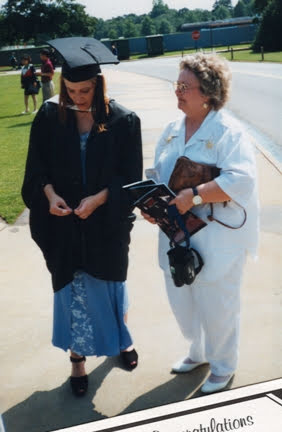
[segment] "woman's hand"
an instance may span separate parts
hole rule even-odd
[[[194,206],[192,199],[194,195],[192,189],[189,188],[181,190],[175,198],[169,202],[169,206],[175,204],[180,214],[184,214]]]
[[[44,192],[49,202],[49,210],[50,214],[58,216],[66,216],[73,212],[72,211],[72,210],[67,204],[63,198],[56,194],[51,184],[47,184],[44,188]]]
[[[108,193],[108,189],[104,189],[98,193],[82,199],[79,205],[74,211],[75,214],[82,219],[87,219],[96,209],[107,201]]]
[[[154,224],[156,224],[157,223],[155,219],[142,211],[141,210],[141,214],[145,219],[146,220],[151,223]]]
[[[68,206],[64,200],[64,199],[57,195],[54,195],[52,199],[49,201],[50,207],[49,206],[49,211],[52,215],[61,216],[66,216],[72,213],[72,209]]]
[[[96,197],[96,195],[92,195],[81,200],[80,204],[79,205],[74,211],[75,214],[82,219],[87,219],[99,206],[98,201]]]

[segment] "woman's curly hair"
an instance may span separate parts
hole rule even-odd
[[[200,89],[203,94],[209,98],[209,104],[211,108],[217,111],[226,103],[230,95],[231,77],[231,72],[228,63],[226,59],[214,53],[211,54],[198,53],[186,56],[180,64],[180,70],[188,70],[194,73],[200,83]]]

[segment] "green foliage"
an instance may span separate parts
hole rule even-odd
[[[124,31],[123,33],[125,38],[136,37],[138,35],[136,26],[135,26],[134,22],[129,19],[128,18],[125,22],[124,27]]]
[[[142,20],[141,27],[141,31],[142,35],[146,36],[155,34],[155,27],[153,21],[149,16],[144,16],[146,17]]]
[[[85,12],[85,6],[75,2],[74,0],[54,0],[50,1],[36,0],[25,0],[21,1],[13,0],[8,0],[2,8],[3,19],[2,26],[5,30],[5,43],[10,44],[25,42],[32,40],[37,41],[41,40],[40,34],[45,34],[51,37],[62,37],[74,35],[79,35],[83,36],[92,35],[97,19],[89,16]]]
[[[236,17],[250,16],[254,16],[257,12],[255,5],[255,0],[239,0],[237,4],[235,6],[233,10],[233,16]]]
[[[254,16],[257,12],[255,6],[255,0],[243,0],[244,4],[245,4],[247,16]]]
[[[253,47],[254,51],[260,51],[262,45],[265,51],[278,51],[282,49],[282,4],[281,0],[270,0],[267,4],[263,11],[262,17]]]
[[[150,15],[151,18],[155,18],[159,16],[167,13],[169,9],[167,5],[162,1],[164,0],[153,0],[153,6]]]
[[[5,41],[7,40],[8,36],[8,30],[5,25],[5,18],[3,14],[1,12],[0,15],[0,48],[5,45]]]
[[[214,13],[216,10],[217,9],[222,7],[227,8],[231,13],[233,9],[233,8],[231,0],[216,0],[213,5],[212,12]]]
[[[239,0],[237,4],[235,5],[233,14],[235,18],[236,17],[243,17],[248,15],[248,10],[246,5],[244,1],[243,0]]]
[[[255,9],[259,12],[262,12],[266,7],[272,0],[254,0]]]
[[[232,13],[231,12],[227,7],[223,5],[219,5],[213,12],[213,17],[217,20],[221,20],[226,19],[232,17]]]
[[[160,21],[160,23],[158,29],[158,33],[161,34],[168,34],[172,32],[172,27],[168,19],[164,18]]]
[[[118,35],[116,29],[112,27],[109,31],[108,33],[108,37],[110,40],[114,40],[118,38]]]

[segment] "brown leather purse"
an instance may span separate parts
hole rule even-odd
[[[185,156],[182,156],[177,159],[173,171],[170,177],[168,185],[170,189],[177,194],[181,190],[187,188],[195,187],[201,184],[206,183],[212,180],[220,175],[220,169],[214,166],[211,166],[195,162]],[[229,225],[213,217],[213,205],[214,204],[210,203],[211,214],[206,217],[211,221],[215,221],[220,224],[228,228],[233,229],[238,229],[242,227],[246,222],[247,216],[245,209],[237,203],[237,205],[243,209],[244,215],[244,220],[239,226],[235,227]],[[222,205],[226,206],[228,202],[224,201]]]
[[[194,162],[186,156],[180,156],[176,162],[168,184],[169,188],[176,193],[185,188],[195,187],[203,183],[206,183],[212,180],[216,177],[220,175],[220,169],[216,167]]]

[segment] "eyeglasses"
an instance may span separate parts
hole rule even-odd
[[[184,83],[174,82],[173,81],[173,86],[175,91],[179,91],[180,93],[184,93],[190,90],[195,89],[200,87],[198,86],[190,87],[190,86]]]

